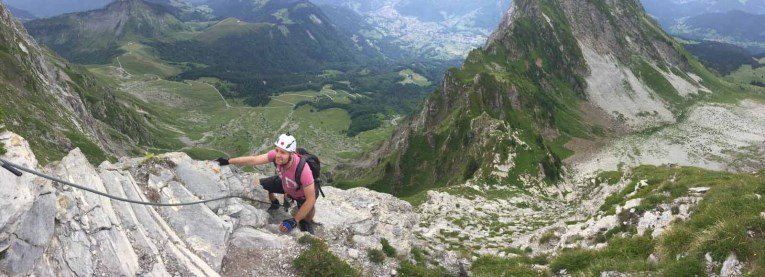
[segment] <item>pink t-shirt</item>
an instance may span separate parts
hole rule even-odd
[[[313,185],[314,181],[311,170],[307,163],[304,167],[301,176],[302,186],[300,190],[297,189],[296,171],[300,158],[299,154],[293,154],[292,162],[292,166],[286,169],[281,165],[277,165],[277,171],[282,182],[282,186],[285,193],[294,199],[301,199],[305,198],[304,189],[307,188],[313,189]],[[276,150],[272,150],[267,153],[267,155],[269,162],[274,162],[276,154]]]

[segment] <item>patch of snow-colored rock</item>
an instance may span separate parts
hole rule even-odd
[[[662,125],[675,122],[675,116],[653,91],[639,80],[637,76],[628,68],[621,66],[611,54],[600,54],[592,47],[580,41],[579,46],[590,70],[590,74],[586,77],[587,85],[587,96],[590,101],[620,122],[634,129],[643,129],[649,127]]]

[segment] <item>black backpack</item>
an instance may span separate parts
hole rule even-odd
[[[302,176],[302,171],[307,163],[310,169],[311,169],[314,180],[314,185],[316,186],[322,197],[325,197],[321,185],[322,181],[320,179],[321,162],[317,156],[310,153],[303,148],[297,148],[297,152],[300,157],[300,160],[297,166],[296,171],[297,181],[297,190],[301,189],[303,184],[302,183],[300,176]],[[274,160],[274,166],[276,163]]]

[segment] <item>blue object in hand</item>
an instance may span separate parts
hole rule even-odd
[[[283,220],[282,225],[283,226],[284,226],[287,231],[287,232],[291,232],[297,224],[296,220],[294,218],[290,218],[290,219]]]

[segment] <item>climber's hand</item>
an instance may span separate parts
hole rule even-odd
[[[297,224],[297,222],[294,218],[290,218],[283,221],[281,225],[279,227],[280,232],[284,233],[288,233],[292,231]]]
[[[219,158],[214,161],[216,161],[218,162],[220,166],[225,166],[230,164],[229,161],[229,159],[222,157]]]

